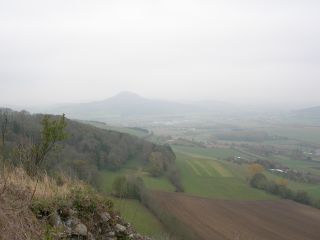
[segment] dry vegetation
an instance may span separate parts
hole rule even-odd
[[[1,183],[0,190],[1,195],[0,198],[0,239],[8,239],[12,240],[17,239],[42,239],[45,229],[45,225],[38,221],[37,220],[35,214],[29,209],[34,200],[39,200],[48,201],[54,198],[67,198],[73,188],[87,188],[84,184],[78,181],[74,181],[62,176],[59,182],[62,184],[58,184],[55,180],[45,175],[42,176],[40,180],[36,178],[32,178],[26,174],[26,172],[21,168],[6,168],[1,171],[0,182]]]

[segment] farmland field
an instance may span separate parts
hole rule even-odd
[[[197,155],[187,152],[181,153],[176,151],[177,159],[177,164],[181,174],[182,183],[185,189],[185,192],[196,196],[209,197],[221,199],[243,199],[241,200],[249,199],[253,200],[264,199],[275,199],[275,197],[259,190],[251,188],[246,181],[246,174],[245,169],[237,166],[235,170],[230,164],[219,161],[214,158],[211,158],[207,155],[201,155],[199,148]]]
[[[153,195],[165,212],[169,212],[194,232],[198,240],[210,240],[214,239],[221,240],[249,240],[253,239],[266,240],[318,240],[320,235],[320,210],[306,206],[290,201],[284,200],[260,201],[216,200],[185,195],[158,191],[153,193]]]
[[[217,159],[221,158],[225,158],[237,156],[244,157],[248,157],[248,155],[235,149],[229,148],[219,148],[209,149],[197,147],[174,146],[173,146],[174,151],[177,153],[184,153],[194,157],[208,158],[212,159],[213,158],[217,158]]]
[[[282,136],[288,137],[292,139],[296,139],[302,141],[314,143],[319,144],[320,142],[320,127],[316,126],[298,125],[291,125],[285,124],[283,125],[272,125],[268,127],[263,127],[259,128],[270,133]]]

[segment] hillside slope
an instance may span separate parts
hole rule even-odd
[[[161,173],[167,173],[174,167],[175,161],[175,155],[169,146],[165,146],[157,145],[134,136],[124,133],[101,129],[71,120],[67,120],[67,124],[66,131],[68,136],[59,150],[50,154],[47,159],[45,168],[50,172],[57,170],[65,172],[69,175],[73,175],[77,176],[81,179],[94,183],[99,182],[99,176],[98,171],[103,169],[116,170],[120,168],[130,160],[138,161],[141,166],[146,169],[151,169],[154,165],[155,157],[160,164],[156,166]],[[8,110],[8,114],[9,118],[6,138],[7,156],[13,149],[15,153],[8,156],[14,163],[19,164],[22,150],[32,144],[40,141],[40,137],[41,121],[44,115],[32,115],[25,111],[19,112]]]
[[[59,184],[52,178],[45,175],[40,179],[36,180],[27,175],[25,171],[21,168],[14,168],[10,169],[6,168],[0,176],[0,183],[6,182],[6,185],[0,185],[0,240],[23,240],[49,239],[55,240],[62,239],[68,240],[77,239],[85,239],[89,240],[100,239],[121,239],[144,240],[150,239],[135,232],[129,223],[125,222],[116,212],[113,207],[113,203],[108,199],[101,195],[89,186],[82,182],[70,179],[65,177]]]

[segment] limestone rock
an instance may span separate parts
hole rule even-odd
[[[104,212],[100,214],[101,219],[105,222],[107,222],[111,219],[111,215],[107,212]]]
[[[60,217],[58,213],[57,212],[53,212],[49,217],[48,219],[48,223],[52,226],[54,227],[58,227],[62,225],[62,222]]]
[[[76,225],[72,231],[73,234],[79,236],[87,236],[88,234],[87,228],[84,224],[80,223]]]
[[[122,233],[126,231],[126,227],[120,224],[116,224],[115,227],[116,231],[118,232],[122,232]]]

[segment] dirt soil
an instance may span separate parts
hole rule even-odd
[[[198,240],[320,240],[320,210],[290,201],[286,200],[258,201],[215,200],[211,199],[189,196],[185,194],[171,193],[156,191],[154,196],[166,212],[170,212],[182,222],[191,228],[198,237]]]

